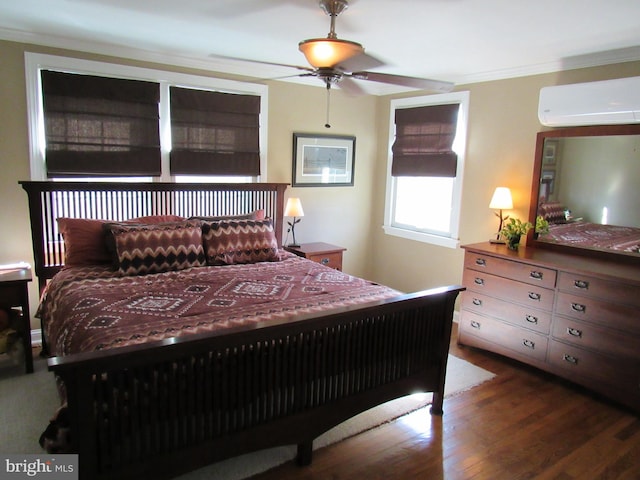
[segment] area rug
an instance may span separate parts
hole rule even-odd
[[[25,376],[19,366],[7,365],[0,365],[0,412],[2,412],[2,428],[0,428],[0,453],[42,453],[37,442],[40,434],[53,412],[52,406],[57,404],[57,396],[52,374],[46,371],[46,362],[42,359],[36,359],[34,363],[35,374]],[[394,400],[367,411],[337,426],[314,441],[315,450],[392,421],[408,413],[427,406],[431,403],[432,394],[421,393]],[[176,480],[202,480],[214,478],[218,480],[238,480],[245,479],[291,460],[295,458],[296,450],[294,445],[269,449],[244,455],[214,464],[176,478]],[[494,374],[449,354],[445,391],[445,399],[469,389],[493,378]],[[446,415],[446,399],[444,406]]]

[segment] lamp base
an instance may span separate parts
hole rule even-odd
[[[288,247],[297,248],[301,246],[299,243],[291,243],[286,246]]]
[[[506,241],[498,239],[491,239],[488,241],[492,244],[506,244]]]

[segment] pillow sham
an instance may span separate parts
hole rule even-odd
[[[109,263],[112,260],[103,238],[103,228],[104,220],[82,219],[61,217],[57,219],[58,229],[62,236],[64,242],[65,266],[84,266]]]
[[[164,223],[148,225],[107,224],[113,237],[117,259],[117,268],[122,275],[128,276],[179,270],[207,265],[203,247],[201,225],[199,221],[183,221],[185,222]]]
[[[549,223],[553,224],[562,223],[566,223],[565,206],[559,203],[551,202],[547,203],[542,203],[540,206],[540,213]]]
[[[212,265],[224,265],[253,263],[265,261],[279,261],[278,246],[272,222],[269,218],[262,220],[238,220],[207,222],[202,222],[202,236],[207,264]]]

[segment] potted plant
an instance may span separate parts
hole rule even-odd
[[[523,222],[519,219],[515,218],[511,218],[506,224],[500,232],[506,240],[508,248],[512,250],[517,250],[520,242],[521,236],[527,233],[534,226],[529,222]]]
[[[536,218],[534,234],[534,236],[537,240],[539,234],[545,234],[549,233],[549,223],[542,215],[538,215]]]

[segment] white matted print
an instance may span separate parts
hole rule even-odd
[[[341,136],[293,133],[293,142],[292,186],[354,186],[355,136]]]

